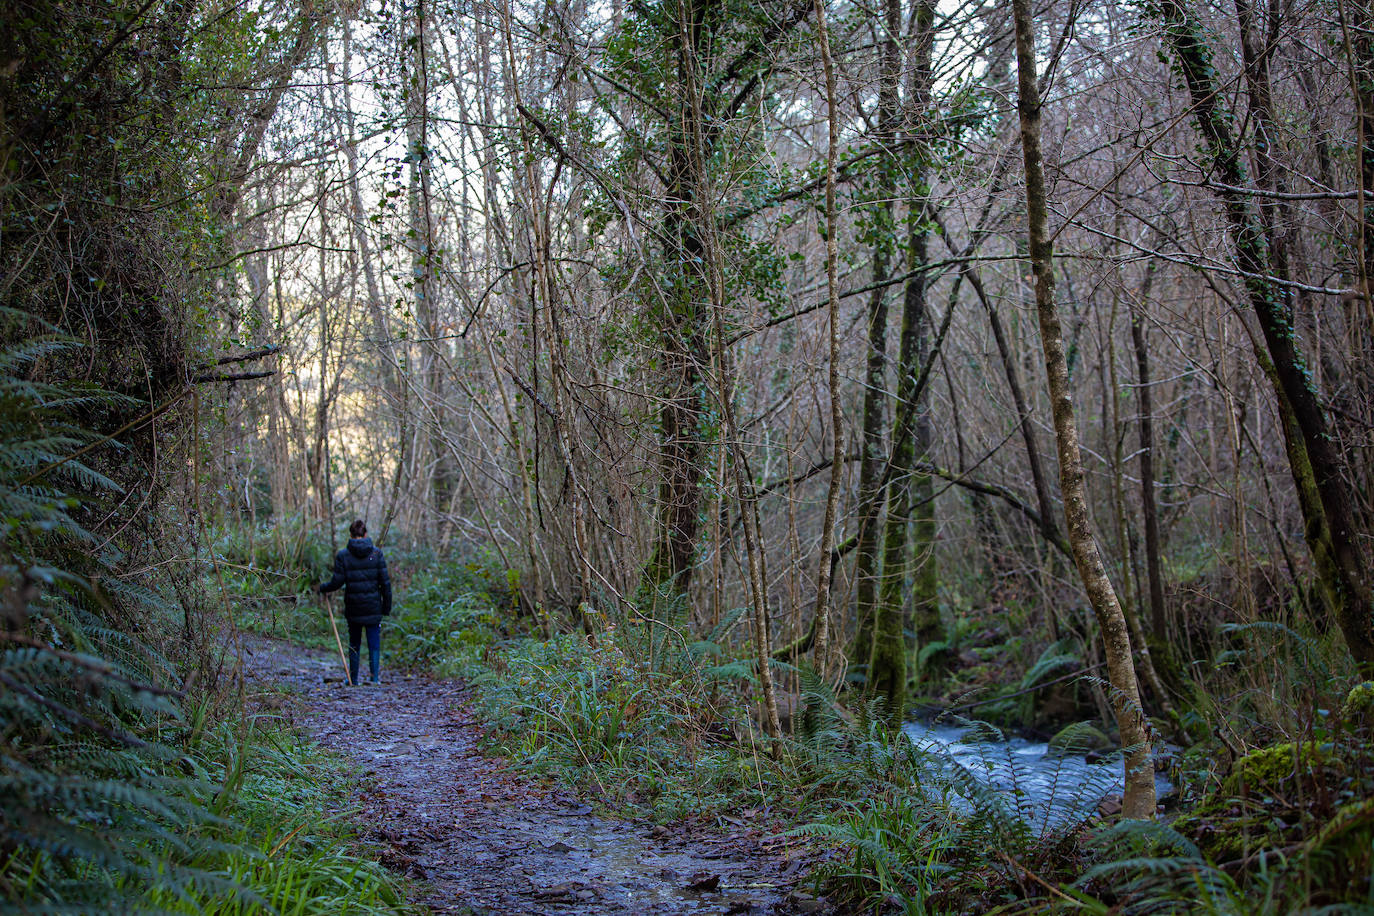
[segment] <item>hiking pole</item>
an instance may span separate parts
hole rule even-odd
[[[327,593],[323,593],[326,609],[336,641],[338,648],[345,675],[345,686],[352,686],[351,677],[347,660],[342,644],[334,615],[332,609],[332,597]]]

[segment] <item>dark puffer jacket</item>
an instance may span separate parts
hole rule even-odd
[[[339,551],[335,558],[333,577],[318,588],[322,594],[346,586],[344,600],[345,616],[350,623],[369,625],[380,623],[381,617],[390,615],[392,602],[391,585],[383,553],[367,538],[356,538],[349,541],[346,549]]]

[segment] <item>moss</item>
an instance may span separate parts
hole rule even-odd
[[[1349,693],[1341,709],[1341,719],[1351,731],[1374,730],[1374,681],[1366,681],[1355,686]]]
[[[1085,754],[1090,751],[1108,751],[1114,747],[1112,740],[1101,730],[1086,722],[1069,724],[1053,736],[1048,743],[1049,753],[1058,756],[1068,756]]]
[[[1371,888],[1371,876],[1374,872],[1374,798],[1365,798],[1343,805],[1306,845],[1296,866],[1311,877],[1315,886],[1329,888],[1334,895],[1330,901],[1368,899]]]
[[[1284,743],[1255,751],[1237,760],[1221,789],[1223,796],[1260,796],[1285,795],[1297,788],[1294,784],[1295,777],[1305,785],[1317,778],[1328,768],[1340,769],[1340,761],[1328,747],[1308,743],[1301,746],[1301,755],[1293,743]]]
[[[1196,808],[1174,822],[1177,830],[1192,837],[1214,863],[1232,861],[1264,848],[1277,849],[1302,840],[1311,826],[1310,806],[1318,785],[1332,785],[1346,772],[1340,759],[1331,747],[1309,744],[1284,743],[1254,751],[1237,760],[1219,788],[1207,795]]]

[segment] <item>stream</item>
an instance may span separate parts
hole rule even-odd
[[[903,730],[916,747],[929,755],[930,765],[942,778],[940,784],[948,789],[950,803],[960,807],[973,806],[966,780],[958,779],[960,769],[980,785],[992,789],[1009,812],[1021,818],[1040,835],[1094,814],[1106,796],[1119,795],[1125,790],[1120,753],[1105,754],[1091,759],[1085,754],[1067,754],[1052,750],[1047,743],[1018,738],[989,741],[988,730],[951,725],[908,722]],[[1167,777],[1155,774],[1157,794],[1162,798],[1174,790]]]

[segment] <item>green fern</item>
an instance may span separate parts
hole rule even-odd
[[[101,438],[70,421],[74,412],[125,405],[128,400],[80,386],[39,383],[12,375],[23,368],[75,349],[75,341],[44,332],[0,348],[0,528],[7,532],[0,560],[0,585],[28,599],[8,606],[8,625],[0,634],[0,830],[0,895],[30,911],[133,909],[144,888],[155,884],[184,897],[194,886],[222,880],[186,864],[193,852],[185,834],[215,822],[203,805],[206,785],[177,771],[178,752],[156,736],[174,731],[179,712],[171,696],[154,683],[167,680],[171,668],[96,612],[115,602],[157,613],[152,591],[123,577],[89,549],[98,538],[75,519],[78,511],[124,491],[111,477],[71,454]]]
[[[1022,677],[1018,689],[1024,691],[1038,684],[1049,676],[1064,670],[1082,667],[1081,657],[1073,649],[1073,643],[1069,640],[1061,640],[1046,648]]]
[[[1204,858],[1196,845],[1166,824],[1150,821],[1128,820],[1098,831],[1091,840],[1102,861],[1085,871],[1074,885],[1083,891],[1108,890],[1121,912],[1129,914],[1175,912],[1185,906],[1189,912],[1216,914],[1222,916],[1253,912],[1254,900],[1248,900],[1232,878]]]
[[[1255,622],[1223,624],[1220,628],[1221,634],[1254,639],[1254,644],[1242,648],[1226,650],[1218,653],[1216,662],[1218,666],[1249,663],[1266,654],[1271,653],[1277,645],[1286,644],[1298,650],[1303,664],[1308,667],[1314,679],[1327,679],[1333,675],[1325,653],[1313,642],[1289,627],[1274,621],[1253,621]],[[1266,641],[1259,637],[1270,637]]]

